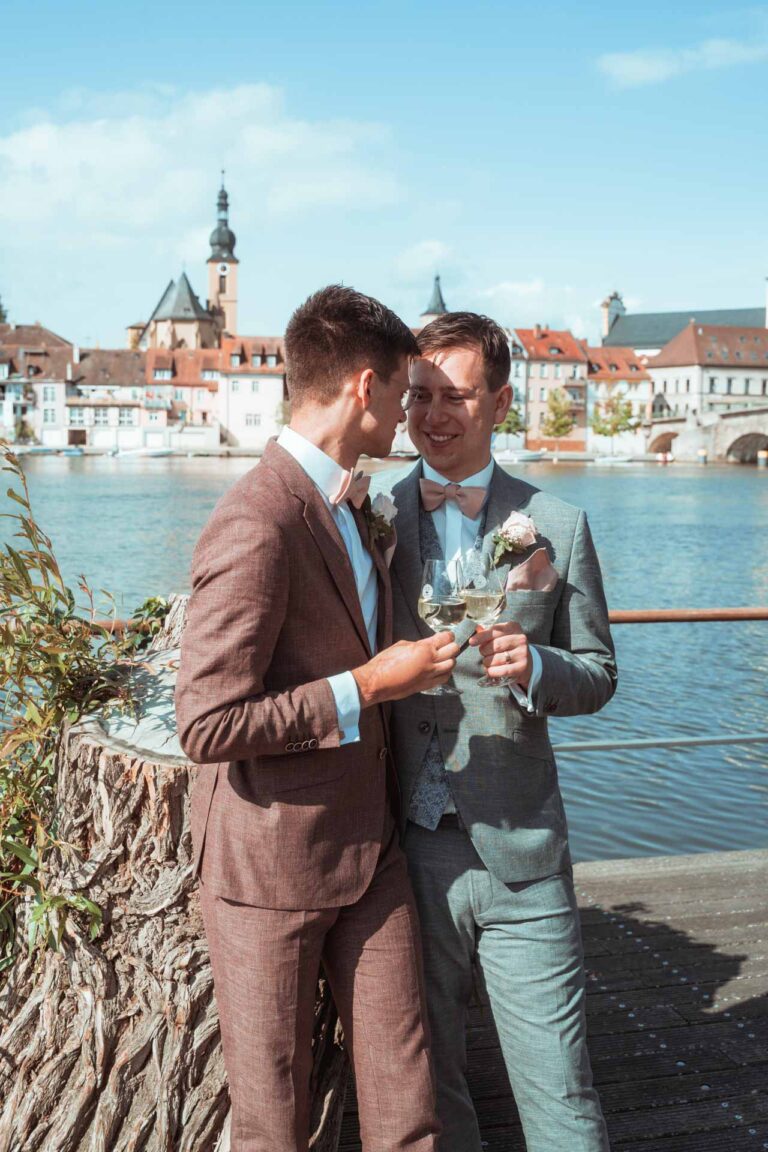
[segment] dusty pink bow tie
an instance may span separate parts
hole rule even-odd
[[[451,500],[455,502],[466,517],[473,520],[478,518],[485,500],[487,489],[480,487],[469,486],[463,487],[455,483],[448,483],[444,485],[428,479],[422,478],[420,482],[420,487],[422,502],[426,511],[431,512],[438,508],[447,500]]]
[[[338,491],[330,500],[332,505],[337,505],[344,502],[349,502],[359,509],[363,503],[370,487],[371,478],[361,471],[357,473],[351,470],[345,474]]]

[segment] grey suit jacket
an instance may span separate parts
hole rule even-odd
[[[453,681],[463,694],[452,697],[413,696],[392,705],[392,745],[401,788],[403,814],[407,814],[410,798],[434,728],[437,732],[456,806],[485,866],[506,884],[556,874],[569,864],[566,822],[547,725],[547,716],[592,713],[604,706],[616,690],[617,672],[600,569],[584,512],[495,467],[490,485],[483,547],[491,551],[493,533],[513,510],[520,509],[533,519],[537,529],[537,545],[511,560],[513,565],[524,561],[536,547],[545,546],[560,579],[552,591],[511,591],[502,620],[517,620],[542,657],[542,674],[536,695],[536,715],[525,715],[506,688],[477,688],[482,669],[477,649],[469,648],[459,657]],[[416,613],[422,567],[419,545],[419,462],[410,472],[374,476],[374,487],[391,495],[397,506],[397,545],[391,565],[395,639],[415,639],[432,634]],[[460,642],[472,633],[475,625],[465,621],[456,633]],[[505,581],[511,564],[498,567]]]

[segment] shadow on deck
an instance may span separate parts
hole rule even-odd
[[[575,878],[581,912],[588,986],[589,1049],[613,1147],[624,1152],[751,1152],[768,1148],[768,850],[577,864]],[[525,1146],[489,1010],[480,1005],[471,1010],[468,1022],[469,1082],[487,1152],[524,1152]],[[354,1093],[349,1091],[340,1146],[341,1152],[354,1152],[360,1148]]]

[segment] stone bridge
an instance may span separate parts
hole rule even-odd
[[[710,460],[727,460],[743,463],[756,463],[758,450],[768,450],[768,406],[720,413],[706,413],[701,416],[656,419],[652,422],[648,435],[648,453],[670,452],[678,459],[696,459],[700,450],[705,449]]]

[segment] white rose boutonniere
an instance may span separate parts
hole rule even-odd
[[[363,506],[369,530],[371,543],[378,542],[389,543],[394,534],[394,520],[397,515],[398,510],[393,500],[384,493],[378,493],[371,502],[367,499]]]
[[[518,554],[523,552],[536,541],[536,529],[533,519],[518,511],[511,513],[501,526],[494,534],[493,539],[494,550],[493,555],[493,565],[498,565],[503,556],[509,553]]]

